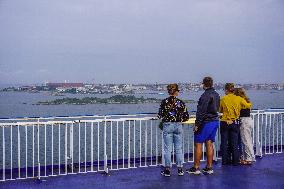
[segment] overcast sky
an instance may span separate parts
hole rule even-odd
[[[284,83],[284,0],[136,0],[0,0],[0,84],[28,83],[61,82],[65,80],[72,82],[119,83],[143,83],[198,82],[205,76],[209,75],[219,82],[258,83]]]

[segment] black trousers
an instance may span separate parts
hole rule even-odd
[[[240,159],[239,146],[239,138],[240,128],[240,124],[236,121],[231,124],[228,125],[226,122],[221,121],[220,124],[221,131],[220,129],[221,137],[221,144],[222,160],[222,164],[226,164],[230,163],[231,160],[232,164],[236,165],[238,164]]]

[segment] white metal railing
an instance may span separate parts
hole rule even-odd
[[[137,114],[133,115],[120,115],[65,117],[10,119],[4,119],[0,120],[0,155],[0,181],[20,179],[35,178],[72,174],[94,172],[102,171],[108,173],[109,170],[127,169],[140,167],[155,166],[162,164],[162,134],[158,126],[159,121],[154,114]],[[283,121],[284,109],[278,110],[253,110],[252,117],[254,121],[253,138],[256,154],[260,156],[264,154],[283,153]],[[193,162],[193,136],[192,127],[185,125],[184,128],[183,147],[185,162]],[[215,145],[215,160],[219,159],[220,133],[217,133]],[[203,161],[205,159],[203,152]]]

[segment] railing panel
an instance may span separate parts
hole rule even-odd
[[[92,172],[124,169],[163,165],[162,152],[163,145],[162,132],[158,127],[159,122],[154,115],[127,115],[117,116],[106,116],[58,118],[22,120],[6,120],[0,122],[0,181],[17,179],[34,178],[71,174]],[[256,155],[270,154],[283,152],[283,119],[284,111],[263,111],[260,110],[252,112],[252,116],[254,125],[252,134]],[[184,125],[183,149],[184,155],[184,162],[194,162],[194,148],[192,127],[188,125]],[[220,131],[218,130],[214,147],[215,151],[214,160],[219,159],[220,143]],[[202,159],[205,160],[205,154],[203,153]],[[173,161],[175,161],[174,152],[173,154]]]

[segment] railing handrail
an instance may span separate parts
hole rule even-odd
[[[132,116],[145,115],[154,115],[158,113],[154,112],[151,112],[149,113],[143,113],[125,114],[110,114],[100,115],[96,114],[92,115],[90,114],[84,115],[66,116],[55,116],[37,117],[25,117],[7,118],[0,118],[0,121],[11,121],[16,120],[14,121],[25,120],[38,120],[57,119],[67,119],[86,118],[98,118],[123,116],[128,116],[128,117]],[[275,113],[277,113],[283,111],[284,113],[284,108],[269,108],[267,109],[252,109],[252,113],[263,112],[271,112],[275,111]],[[190,113],[196,113],[196,111],[190,111]]]

